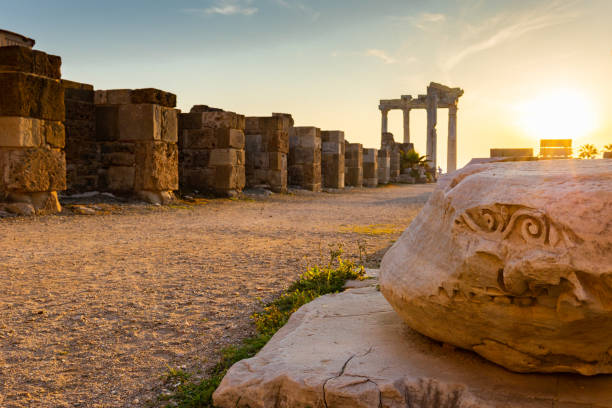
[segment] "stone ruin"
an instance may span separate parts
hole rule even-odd
[[[322,143],[322,180],[324,188],[341,189],[345,187],[345,139],[344,132],[340,131],[321,131]]]
[[[96,138],[101,150],[101,165],[98,171],[100,177],[98,181],[100,190],[122,193],[135,194],[145,200],[154,203],[168,203],[174,199],[173,190],[178,189],[178,156],[177,139],[178,123],[175,94],[148,88],[132,90],[128,89],[104,90],[96,90],[94,96],[96,123]]]
[[[289,132],[294,123],[290,114],[273,113],[271,117],[247,117],[245,130],[246,142],[246,186],[251,187],[264,187],[278,193],[287,191],[287,155],[289,151]]]
[[[300,308],[255,357],[240,361],[231,367],[212,397],[219,408],[313,407],[450,408],[612,408],[612,340],[609,336],[612,318],[612,162],[604,160],[557,160],[486,163],[471,165],[441,178],[427,205],[383,258],[377,286],[376,271],[368,271],[373,279],[352,283],[344,293],[322,296]]]
[[[60,78],[61,58],[25,47],[15,46],[0,47],[0,129],[0,201],[10,201],[13,212],[25,214],[56,212],[61,210],[56,192],[66,189],[65,134],[63,122],[65,117],[64,92]]]
[[[376,187],[378,184],[378,150],[373,148],[363,148],[363,154],[362,158],[363,162],[363,185],[366,187]]]
[[[363,187],[363,148],[362,144],[356,143],[350,143],[345,140],[345,185],[353,187]]]
[[[398,143],[394,141],[394,137],[392,133],[387,132],[382,135],[381,144],[381,150],[389,152],[390,159],[389,160],[389,176],[390,182],[398,183],[407,181],[402,177],[401,162],[401,154],[414,149],[414,143]]]
[[[427,93],[414,98],[410,95],[402,95],[400,99],[380,100],[379,107],[381,114],[381,132],[383,136],[388,132],[388,111],[397,109],[403,111],[403,143],[410,143],[410,113],[412,109],[427,109],[427,144],[426,155],[431,162],[433,170],[438,168],[437,152],[437,112],[439,108],[448,108],[448,115],[447,169],[448,173],[455,171],[457,167],[457,110],[458,100],[465,92],[459,88],[453,88],[433,82],[427,87]]]
[[[190,113],[180,113],[180,136],[179,140],[180,156],[180,170],[181,190],[188,192],[198,191],[227,196],[234,196],[241,192],[245,185],[245,116],[202,105],[192,107]]]
[[[308,127],[294,127],[290,129],[288,168],[288,184],[298,186],[304,189],[317,192],[321,190],[322,186],[321,163],[322,145],[321,147],[321,132],[319,128],[307,126]]]
[[[175,190],[230,196],[240,193],[244,187],[264,187],[276,192],[285,192],[289,183],[315,192],[325,188],[339,189],[349,186],[359,187],[397,181],[398,154],[393,141],[386,147],[387,151],[366,150],[365,163],[363,145],[347,143],[342,131],[321,131],[315,127],[294,127],[291,115],[273,113],[271,117],[248,117],[201,105],[193,107],[188,114],[176,110],[176,95],[153,88],[134,89],[95,90],[92,85],[61,79],[61,58],[30,49],[35,40],[0,29],[0,76],[3,91],[0,98],[0,201],[12,202],[13,213],[28,214],[61,211],[56,192],[66,190],[69,194],[97,191],[137,197],[156,204],[172,203]],[[446,101],[445,91],[435,87]]]
[[[377,160],[378,164],[378,184],[386,184],[390,183],[391,177],[391,152],[381,148],[378,152],[378,156]]]
[[[402,236],[384,257],[381,267],[381,292],[410,327],[430,338],[476,352],[486,359],[516,372],[568,372],[590,375],[612,373],[612,232],[612,165],[604,160],[556,160],[507,162],[470,165],[440,181],[428,203]]]

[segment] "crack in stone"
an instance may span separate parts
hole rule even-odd
[[[326,395],[326,387],[328,382],[334,379],[342,377],[349,363],[353,358],[358,357],[364,357],[373,351],[374,347],[372,344],[364,354],[360,355],[354,354],[349,357],[344,363],[338,375],[329,378],[324,381],[322,389],[323,393],[323,403],[325,408],[329,408],[327,404]],[[380,389],[376,383],[367,378],[367,382],[372,382],[376,386],[379,393],[379,407],[382,407],[382,397]]]
[[[353,354],[345,361],[338,375],[331,377],[325,380],[323,384],[323,402],[325,407],[328,408],[327,402],[326,399],[326,386],[329,381],[342,376],[349,362],[356,356],[358,355],[354,354]]]

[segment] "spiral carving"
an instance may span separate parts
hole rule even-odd
[[[552,222],[548,216],[542,211],[524,206],[514,205],[495,204],[490,206],[476,207],[468,210],[456,218],[455,225],[465,227],[475,232],[484,233],[492,238],[507,239],[512,236],[517,236],[526,243],[531,244],[546,245],[556,247],[562,240],[565,244],[574,234],[566,228]]]

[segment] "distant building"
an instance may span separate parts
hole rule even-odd
[[[533,148],[491,148],[490,151],[490,158],[499,157],[533,157]]]
[[[612,151],[607,151],[603,153],[603,158],[606,159],[612,159]]]
[[[31,48],[35,45],[35,40],[16,33],[5,30],[0,29],[0,47],[9,46],[19,46]]]
[[[540,139],[540,149],[539,156],[543,158],[559,159],[570,158],[572,155],[572,139]]]

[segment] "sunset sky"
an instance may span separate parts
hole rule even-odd
[[[555,1],[497,0],[416,1],[402,0],[199,0],[180,1],[124,0],[89,1],[77,0],[33,1],[0,0],[0,27],[37,39],[36,49],[63,56],[63,78],[94,84],[97,89],[155,87],[178,94],[178,107],[187,111],[193,104],[205,104],[249,115],[268,115],[272,112],[292,112],[297,124],[344,130],[349,141],[362,143],[367,147],[380,147],[380,117],[377,100],[424,93],[430,80],[465,89],[465,95],[459,100],[458,129],[458,165],[463,165],[473,157],[488,157],[490,147],[537,147],[539,137],[574,137],[574,146],[590,142],[599,147],[612,142],[612,0]],[[412,111],[411,134],[418,151],[425,152],[425,111]],[[439,110],[439,162],[446,167],[446,110]],[[401,142],[401,111],[390,113],[390,129]]]

